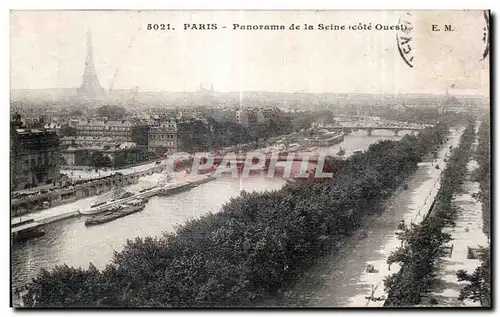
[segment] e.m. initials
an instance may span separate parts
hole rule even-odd
[[[444,25],[444,29],[439,25],[435,24],[433,24],[432,27],[432,31],[435,32],[439,32],[444,30],[445,32],[453,32],[454,30],[452,26],[453,25]]]

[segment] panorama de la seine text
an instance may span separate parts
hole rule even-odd
[[[335,24],[320,23],[318,24],[298,24],[293,23],[287,24],[243,24],[233,23],[229,25],[223,25],[215,23],[185,23],[181,25],[176,25],[169,23],[151,23],[147,25],[146,29],[150,31],[173,31],[179,29],[185,31],[212,31],[219,30],[248,31],[263,31],[308,30],[331,31],[397,31],[402,30],[404,31],[409,27],[405,24],[394,24],[392,25],[376,23]]]

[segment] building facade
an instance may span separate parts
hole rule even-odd
[[[280,116],[281,112],[280,108],[275,107],[271,107],[267,108],[260,108],[258,112],[258,122],[260,123],[268,121],[278,119],[276,118]]]
[[[256,108],[249,108],[241,109],[236,111],[236,118],[235,122],[246,127],[254,127],[259,124],[264,123],[277,118],[280,114],[280,110],[274,107],[270,108],[254,107]]]
[[[147,124],[140,122],[132,122],[127,120],[115,121],[87,120],[89,121],[81,122],[73,126],[76,128],[76,138],[82,138],[84,137],[97,139],[102,138],[109,138],[118,142],[132,142],[136,143],[138,147],[143,147],[147,148],[148,142],[148,132],[149,128]]]
[[[247,114],[248,126],[251,127],[255,127],[259,122],[259,115],[261,115],[261,112],[257,109],[249,109],[248,111],[247,109]]]
[[[154,124],[149,127],[148,136],[148,150],[151,152],[155,152],[158,148],[162,148],[169,154],[177,152],[178,148],[178,129],[177,124],[175,120],[167,120],[169,121]]]
[[[58,180],[60,175],[60,162],[61,160],[58,135],[54,130],[42,129],[29,129],[23,128],[16,124],[12,124],[10,134],[11,140],[10,157],[11,191],[27,189],[42,185],[52,184]]]
[[[98,168],[105,167],[120,168],[146,161],[148,157],[147,153],[144,149],[138,148],[135,143],[112,144],[105,144],[82,147],[73,147],[71,146],[61,151],[62,161],[65,166],[90,166]]]
[[[76,127],[76,137],[110,137],[117,141],[124,142],[132,142],[133,136],[133,130],[134,124],[130,122],[125,120],[119,121],[109,121],[93,120],[89,120],[85,122],[80,122]]]
[[[235,115],[236,117],[235,123],[236,121],[236,123],[241,125],[247,127],[249,126],[249,122],[247,112],[246,110],[237,110]]]

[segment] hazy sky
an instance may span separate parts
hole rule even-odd
[[[81,83],[86,51],[86,31],[92,30],[95,63],[101,85],[105,88],[129,89],[138,85],[140,91],[195,91],[202,82],[207,89],[211,83],[216,91],[264,90],[269,91],[339,92],[382,93],[431,92],[443,93],[447,87],[454,85],[456,91],[487,94],[489,89],[489,59],[480,62],[485,46],[482,40],[485,23],[482,11],[412,12],[414,27],[410,34],[414,68],[410,68],[399,55],[395,31],[374,30],[375,24],[396,25],[405,12],[379,11],[198,11],[12,11],[11,16],[11,89],[24,89],[78,87]],[[372,31],[339,31],[303,30],[305,22],[317,28],[318,24],[355,25],[361,23],[372,24]],[[293,23],[301,26],[301,30],[269,31],[232,30],[233,23],[244,24],[275,24],[288,26]],[[219,30],[183,30],[184,23],[218,23]],[[176,30],[155,31],[146,29],[148,23],[169,24]],[[452,24],[453,32],[432,32],[432,23],[444,30],[444,24]]]

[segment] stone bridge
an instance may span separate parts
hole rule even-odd
[[[425,127],[416,127],[394,126],[329,126],[324,128],[331,131],[341,131],[345,134],[349,134],[355,131],[361,130],[367,132],[368,136],[371,136],[374,130],[383,130],[392,131],[397,137],[401,131],[409,131],[412,133],[417,133]]]

